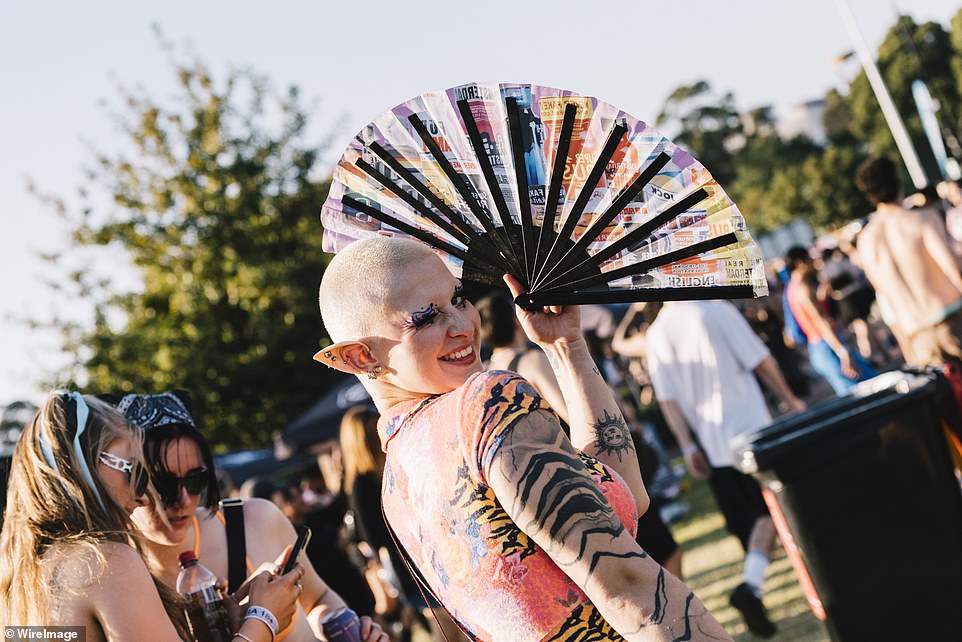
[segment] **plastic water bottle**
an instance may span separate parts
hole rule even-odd
[[[230,642],[232,636],[227,613],[221,593],[216,586],[217,578],[210,570],[200,564],[193,551],[187,551],[180,554],[179,559],[181,570],[176,581],[176,590],[187,600],[187,610],[190,626],[195,642]]]

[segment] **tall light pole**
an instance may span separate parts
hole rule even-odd
[[[847,0],[835,0],[861,63],[894,139],[900,154],[916,189],[921,190],[927,186],[928,182],[904,124],[887,89],[876,65],[872,54],[864,40],[849,6]]]

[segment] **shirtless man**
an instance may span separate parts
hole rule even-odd
[[[909,211],[901,206],[902,188],[895,164],[889,159],[880,157],[868,160],[859,167],[856,176],[856,185],[877,208],[860,235],[857,244],[859,260],[880,301],[888,310],[907,363],[919,366],[943,363],[947,358],[962,359],[962,281],[959,259],[952,251],[945,226],[937,212],[930,210]]]

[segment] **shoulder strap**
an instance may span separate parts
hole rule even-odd
[[[395,546],[400,553],[405,565],[410,573],[415,579],[420,593],[430,608],[437,624],[439,631],[446,642],[450,642],[445,634],[431,600],[426,596],[425,591],[446,611],[451,619],[461,630],[467,638],[473,642],[478,642],[478,638],[458,620],[434,593],[406,550],[400,542],[384,511],[382,503],[382,516],[390,536]]]
[[[514,372],[517,372],[517,368],[521,359],[525,354],[526,354],[526,350],[525,352],[515,352],[514,356],[505,369],[506,370]]]
[[[234,593],[247,577],[246,558],[246,544],[244,523],[243,500],[239,499],[226,499],[220,501],[220,507],[224,514],[228,554],[228,593]]]

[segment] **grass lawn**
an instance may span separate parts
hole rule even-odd
[[[706,481],[689,480],[690,490],[679,498],[691,504],[691,514],[671,527],[675,537],[684,550],[683,569],[685,580],[736,641],[748,641],[761,639],[748,632],[740,613],[729,605],[728,598],[731,591],[741,582],[744,554],[739,541],[725,530],[723,517],[717,510]],[[792,567],[781,546],[777,542],[765,582],[763,599],[770,616],[778,630],[773,640],[807,642],[820,642],[829,640],[824,625],[812,614]]]

